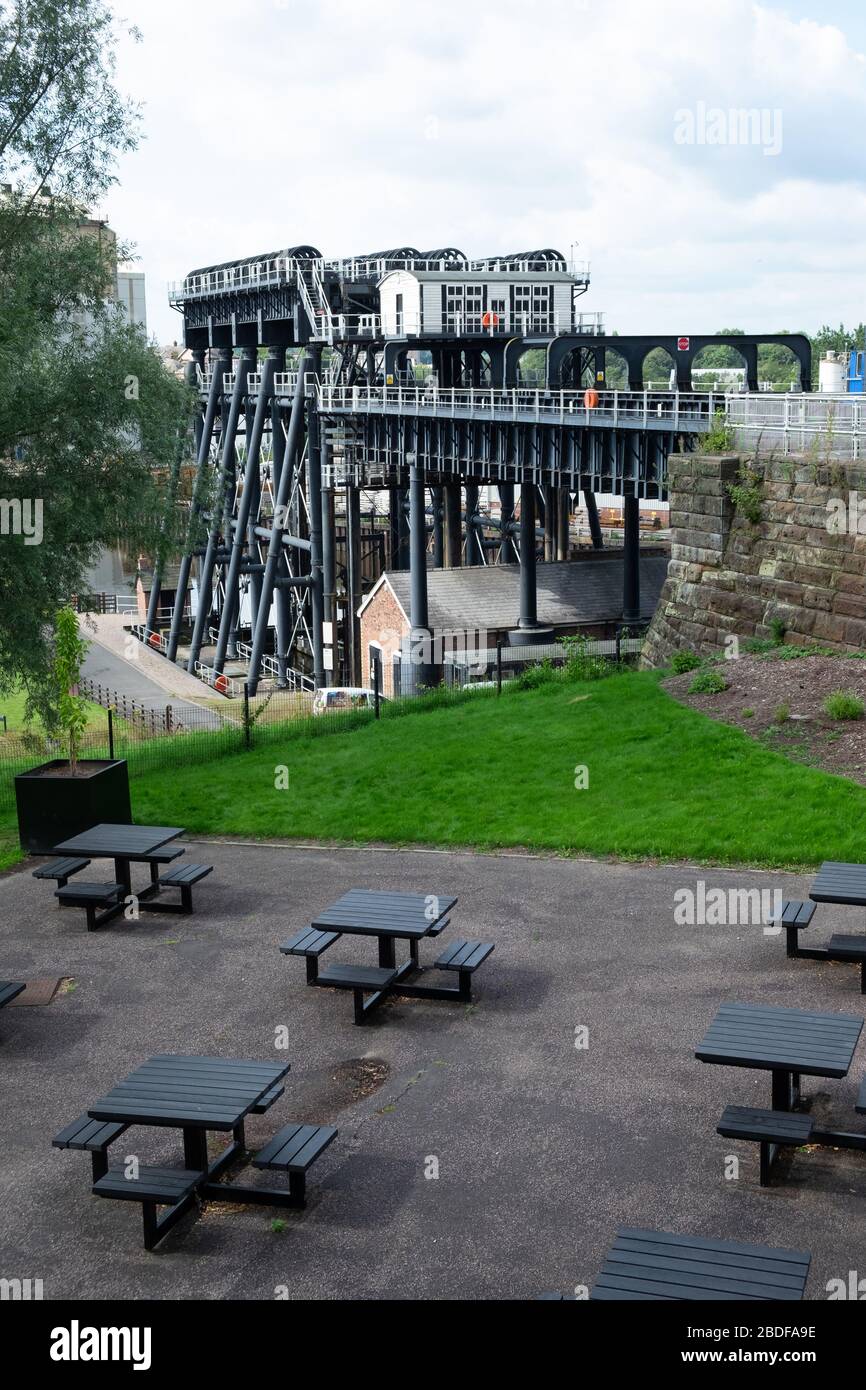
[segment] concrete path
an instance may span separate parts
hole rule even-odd
[[[137,701],[149,709],[163,710],[168,703],[179,713],[184,713],[189,724],[196,728],[220,728],[224,722],[218,714],[199,703],[205,692],[208,700],[224,705],[227,718],[241,718],[236,705],[203,685],[197,678],[148,649],[129,635],[127,629],[131,621],[128,615],[89,615],[79,617],[80,630],[90,643],[83,665],[83,673],[95,682]]]
[[[76,987],[46,1007],[5,1008],[0,1015],[3,1081],[0,1235],[4,1277],[40,1277],[48,1299],[272,1298],[283,1287],[291,1298],[518,1299],[591,1284],[618,1223],[812,1250],[808,1298],[825,1299],[827,1281],[866,1271],[866,1154],[821,1150],[790,1152],[772,1189],[759,1188],[756,1147],[719,1138],[714,1129],[725,1103],[769,1105],[767,1074],[700,1064],[692,1054],[723,999],[864,1015],[856,967],[785,959],[784,941],[755,926],[687,926],[674,922],[674,893],[683,887],[774,888],[803,897],[809,882],[797,876],[495,856],[197,843],[187,855],[216,868],[198,887],[194,917],[149,916],[88,935],[80,912],[55,908],[49,885],[32,880],[28,867],[0,880],[0,974],[9,980],[72,975]],[[162,1051],[291,1061],[285,1096],[265,1115],[249,1120],[247,1138],[254,1149],[291,1120],[335,1123],[340,1135],[309,1175],[309,1205],[304,1212],[211,1206],[181,1222],[152,1255],[142,1250],[139,1207],[91,1198],[88,1156],[51,1149],[51,1137],[147,1057]],[[495,942],[472,1007],[416,1000],[389,1003],[364,1027],[353,1026],[350,995],[305,987],[303,961],[280,957],[277,945],[351,885],[460,895],[447,933],[421,948],[427,962],[457,935]],[[863,1039],[845,1080],[802,1079],[813,1112],[845,1128],[864,1128],[853,1108],[866,1060]],[[183,1162],[177,1134],[133,1128],[118,1145],[114,1161]],[[821,906],[809,938],[861,927],[861,913]],[[374,943],[344,937],[327,959],[374,963]],[[388,1076],[377,1090],[361,1084],[379,1066]],[[741,1160],[737,1179],[726,1178],[726,1155]],[[242,1181],[267,1182],[275,1176],[248,1169]],[[96,862],[85,875],[105,877]]]

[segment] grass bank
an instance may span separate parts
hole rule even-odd
[[[863,860],[866,788],[792,762],[727,727],[676,703],[660,687],[656,673],[628,672],[598,682],[550,684],[534,691],[475,697],[462,704],[375,723],[331,736],[281,738],[272,730],[257,747],[195,766],[150,771],[133,779],[133,803],[137,821],[185,825],[191,832],[260,837],[301,837],[457,846],[506,847],[627,857],[690,858],[703,862],[809,866],[825,858]],[[576,789],[576,768],[586,767],[586,789]]]

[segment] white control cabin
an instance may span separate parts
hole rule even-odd
[[[390,271],[378,282],[382,331],[384,338],[554,335],[602,331],[599,316],[575,313],[575,288],[584,281],[569,270],[474,269],[470,266],[460,271],[432,271],[403,268]]]

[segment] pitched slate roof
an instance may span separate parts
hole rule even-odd
[[[503,629],[516,625],[519,614],[519,565],[427,570],[429,621],[431,627],[444,630],[472,628]],[[538,621],[542,624],[558,626],[611,622],[622,617],[623,561],[621,556],[594,560],[539,563],[537,569]],[[640,557],[641,617],[652,618],[667,572],[668,558],[664,555]],[[388,584],[408,620],[410,607],[410,572],[387,570],[361,607],[367,607],[382,582]]]

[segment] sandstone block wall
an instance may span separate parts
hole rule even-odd
[[[759,522],[753,524],[734,506],[728,487],[738,482],[741,458],[687,454],[669,459],[669,496],[671,511],[672,545],[668,574],[644,650],[644,663],[663,666],[676,649],[693,648],[706,655],[721,649],[728,634],[764,638],[772,636],[770,624],[777,618],[785,625],[787,643],[817,643],[845,650],[866,649],[866,463],[822,462],[795,457],[761,459],[749,465],[763,477]],[[854,527],[835,534],[827,526],[831,500],[843,499]],[[858,532],[851,495],[858,494],[864,535]]]

